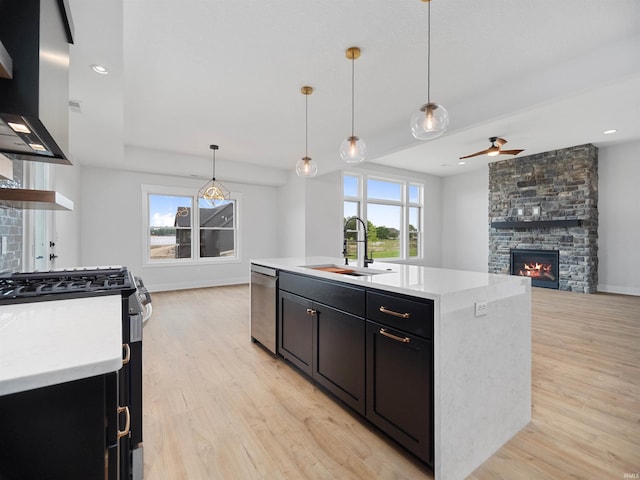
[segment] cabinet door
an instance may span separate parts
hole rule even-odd
[[[312,301],[287,292],[280,291],[279,296],[279,333],[280,339],[278,352],[286,359],[306,373],[312,376],[313,344],[313,326]]]
[[[433,465],[432,429],[433,382],[432,378],[433,364],[432,345],[430,341],[367,320],[366,324],[367,350],[367,400],[366,417],[393,438],[424,461]]]
[[[364,319],[332,308],[327,306],[314,304],[316,308],[316,338],[315,342],[313,378],[360,414],[365,415],[365,324]]]
[[[112,373],[12,394],[0,397],[0,479],[36,480],[47,479],[82,480],[104,480],[109,460],[106,456],[109,443],[106,436],[105,420],[110,413],[116,411],[117,395],[108,395],[107,389],[117,392],[117,375]]]

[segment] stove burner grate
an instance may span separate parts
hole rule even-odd
[[[44,295],[50,295],[74,293],[88,293],[115,290],[134,289],[133,284],[127,269],[123,268],[65,270],[42,272],[16,273],[0,278],[0,298],[26,298]]]

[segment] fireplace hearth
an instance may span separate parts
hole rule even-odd
[[[559,289],[560,282],[559,265],[559,251],[555,250],[527,249],[512,249],[510,255],[511,275],[530,277],[532,286],[555,289]]]

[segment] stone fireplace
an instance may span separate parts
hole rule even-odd
[[[520,274],[517,265],[511,266],[512,251],[558,251],[558,271],[557,286],[550,287],[573,292],[592,293],[597,292],[597,240],[598,216],[597,203],[598,167],[597,148],[589,144],[522,157],[517,157],[489,164],[489,273]],[[551,286],[547,283],[541,286]]]

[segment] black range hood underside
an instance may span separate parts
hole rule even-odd
[[[68,149],[68,95],[69,43],[73,43],[73,26],[67,0],[0,0],[0,41],[12,62],[12,76],[0,78],[0,151],[16,159],[62,164],[71,164],[65,153]]]

